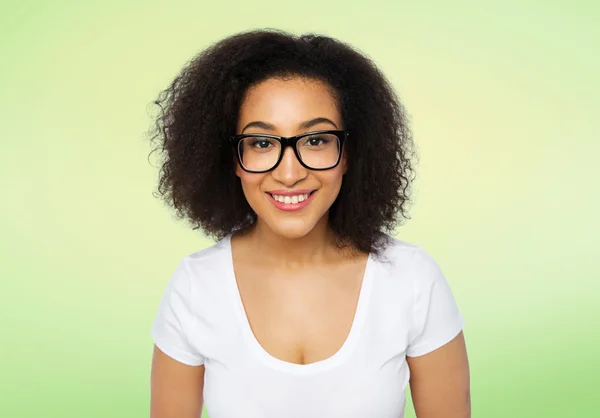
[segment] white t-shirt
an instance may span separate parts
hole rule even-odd
[[[353,324],[346,340],[338,352],[328,359],[305,365],[290,363],[271,356],[254,337],[245,313],[233,270],[230,235],[211,247],[185,256],[169,280],[152,327],[153,342],[167,355],[187,365],[205,365],[204,400],[210,418],[354,418],[403,418],[407,386],[410,374],[405,356],[419,356],[430,352],[449,342],[462,330],[464,322],[445,276],[433,258],[420,247],[394,238],[384,252],[387,261],[382,261],[371,255],[368,259]]]

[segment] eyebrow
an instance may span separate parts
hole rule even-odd
[[[312,127],[321,123],[327,123],[333,125],[337,129],[339,129],[335,123],[329,119],[323,117],[319,117],[308,121],[303,122],[299,125],[299,129],[308,129]],[[271,131],[275,130],[275,126],[272,124],[260,121],[254,121],[249,123],[242,129],[241,133],[244,133],[245,130],[251,127],[255,127],[266,130]]]

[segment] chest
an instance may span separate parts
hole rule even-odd
[[[357,418],[361,417],[399,418],[403,417],[406,397],[406,390],[410,374],[404,357],[399,356],[382,363],[378,367],[365,360],[365,356],[358,352],[338,367],[298,374],[298,369],[283,371],[252,362],[240,368],[224,368],[218,363],[212,363],[207,366],[205,377],[204,397],[209,416],[217,418],[250,417],[273,418],[338,417]]]
[[[235,272],[228,275],[227,295],[213,321],[200,324],[191,342],[207,357],[204,390],[206,406],[211,417],[224,418],[241,416],[252,417],[362,417],[401,418],[403,414],[406,388],[410,377],[405,355],[412,315],[412,294],[403,282],[390,279],[388,272],[376,263],[364,263],[329,275],[313,271],[295,275],[283,274],[265,269],[255,269],[233,263]],[[233,304],[227,303],[231,295]]]
[[[326,271],[317,269],[295,272],[271,271],[253,266],[239,266],[235,271],[238,290],[243,305],[245,316],[256,342],[272,357],[289,363],[300,364],[310,364],[330,358],[342,348],[353,326],[362,288],[366,259],[362,262]]]

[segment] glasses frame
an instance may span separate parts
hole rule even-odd
[[[323,171],[332,169],[339,165],[343,151],[344,143],[350,135],[349,131],[339,130],[323,130],[304,133],[293,137],[284,137],[267,134],[242,134],[231,136],[229,140],[233,147],[240,166],[244,171],[251,173],[265,173],[276,169],[281,162],[286,148],[290,145],[293,149],[297,159],[302,166],[310,170]],[[301,158],[297,149],[297,142],[301,139],[308,136],[316,135],[319,134],[332,134],[338,137],[340,147],[337,161],[332,166],[325,168],[313,168],[304,163]],[[239,149],[239,143],[244,139],[249,137],[258,138],[265,138],[277,140],[281,144],[280,153],[278,159],[272,168],[265,170],[256,171],[245,168],[243,164]]]

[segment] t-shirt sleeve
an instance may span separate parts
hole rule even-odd
[[[460,312],[448,282],[436,261],[422,248],[418,248],[414,256],[413,275],[414,318],[412,334],[412,338],[407,348],[406,355],[410,357],[415,357],[423,355],[435,350],[446,344],[459,334],[464,325],[464,319]]]
[[[156,345],[160,350],[172,358],[187,365],[196,366],[204,364],[205,358],[197,352],[190,343],[188,332],[193,321],[193,313],[190,308],[190,304],[192,296],[190,275],[186,268],[184,259],[178,266],[168,282],[166,288],[159,305],[158,311],[151,329],[151,334]]]

